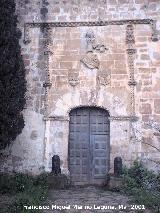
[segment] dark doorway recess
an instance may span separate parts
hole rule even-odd
[[[110,133],[109,112],[101,108],[93,107],[81,107],[73,109],[70,113],[69,136],[68,158],[69,168],[71,179],[72,184],[77,185],[81,185],[96,184],[100,185],[104,183],[109,169],[110,149]]]

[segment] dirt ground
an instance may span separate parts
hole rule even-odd
[[[49,208],[46,210],[44,210],[44,213],[52,213],[50,212],[59,213],[61,212],[66,213],[112,213],[116,212],[123,213],[121,212],[136,213],[141,212],[148,213],[152,213],[148,210],[144,208],[146,207],[142,205],[139,205],[133,202],[132,199],[115,192],[105,191],[104,189],[91,186],[90,187],[82,188],[73,188],[66,190],[50,190],[49,194],[49,198],[46,203],[46,208]]]

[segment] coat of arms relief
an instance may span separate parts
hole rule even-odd
[[[105,86],[110,84],[110,79],[111,81],[110,75],[111,77],[110,72],[104,71],[104,70],[101,66],[100,62],[96,53],[104,53],[109,49],[103,44],[97,43],[95,37],[94,32],[91,30],[87,32],[85,38],[86,38],[87,48],[86,54],[81,60],[81,61],[87,68],[92,69],[98,69],[97,79],[99,84]]]
[[[99,85],[104,85],[102,86],[110,85],[111,80],[111,76],[110,71],[104,70],[101,66],[100,60],[98,58],[97,53],[101,53],[102,54],[109,50],[108,49],[104,44],[98,43],[97,43],[94,32],[91,30],[89,30],[86,34],[85,36],[86,40],[86,54],[80,61],[89,69],[96,69],[98,70],[97,77],[97,81]],[[79,76],[78,71],[74,70],[71,70],[68,74],[68,81],[71,86],[75,86],[79,84]]]

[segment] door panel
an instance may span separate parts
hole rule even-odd
[[[93,107],[85,107],[72,110],[70,114],[70,123],[69,146],[69,168],[71,177],[71,181],[75,184],[99,184],[104,182],[107,173],[109,168],[109,120],[108,118],[109,116],[107,111]]]

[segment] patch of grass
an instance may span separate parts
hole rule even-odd
[[[46,200],[48,191],[46,190],[48,189],[41,186],[34,186],[28,190],[24,191],[20,193],[16,194],[15,199],[15,200],[11,206],[9,208],[9,212],[15,213],[32,212],[42,212],[39,210],[27,210],[23,207],[26,206],[35,206],[42,205],[45,200]]]
[[[123,177],[124,184],[122,189],[120,191],[128,195],[132,195],[134,198],[135,202],[145,206],[152,209],[153,212],[157,212],[158,208],[160,209],[160,174],[156,174],[151,171],[150,171],[145,168],[144,167],[140,161],[135,161],[132,167],[128,169],[124,168],[122,177]]]
[[[48,192],[47,176],[49,176],[45,173],[38,176],[34,177],[30,175],[21,173],[16,173],[18,174],[10,175],[4,174],[0,176],[0,189],[3,194],[10,194],[14,195],[14,200],[12,204],[7,208],[3,212],[9,213],[13,213],[36,212],[40,212],[40,210],[26,210],[23,205],[30,206],[34,206],[43,205],[43,202],[46,200]]]
[[[5,193],[11,194],[15,193],[15,181],[13,175],[3,174],[1,174],[0,177],[0,190],[1,194],[7,194]]]

